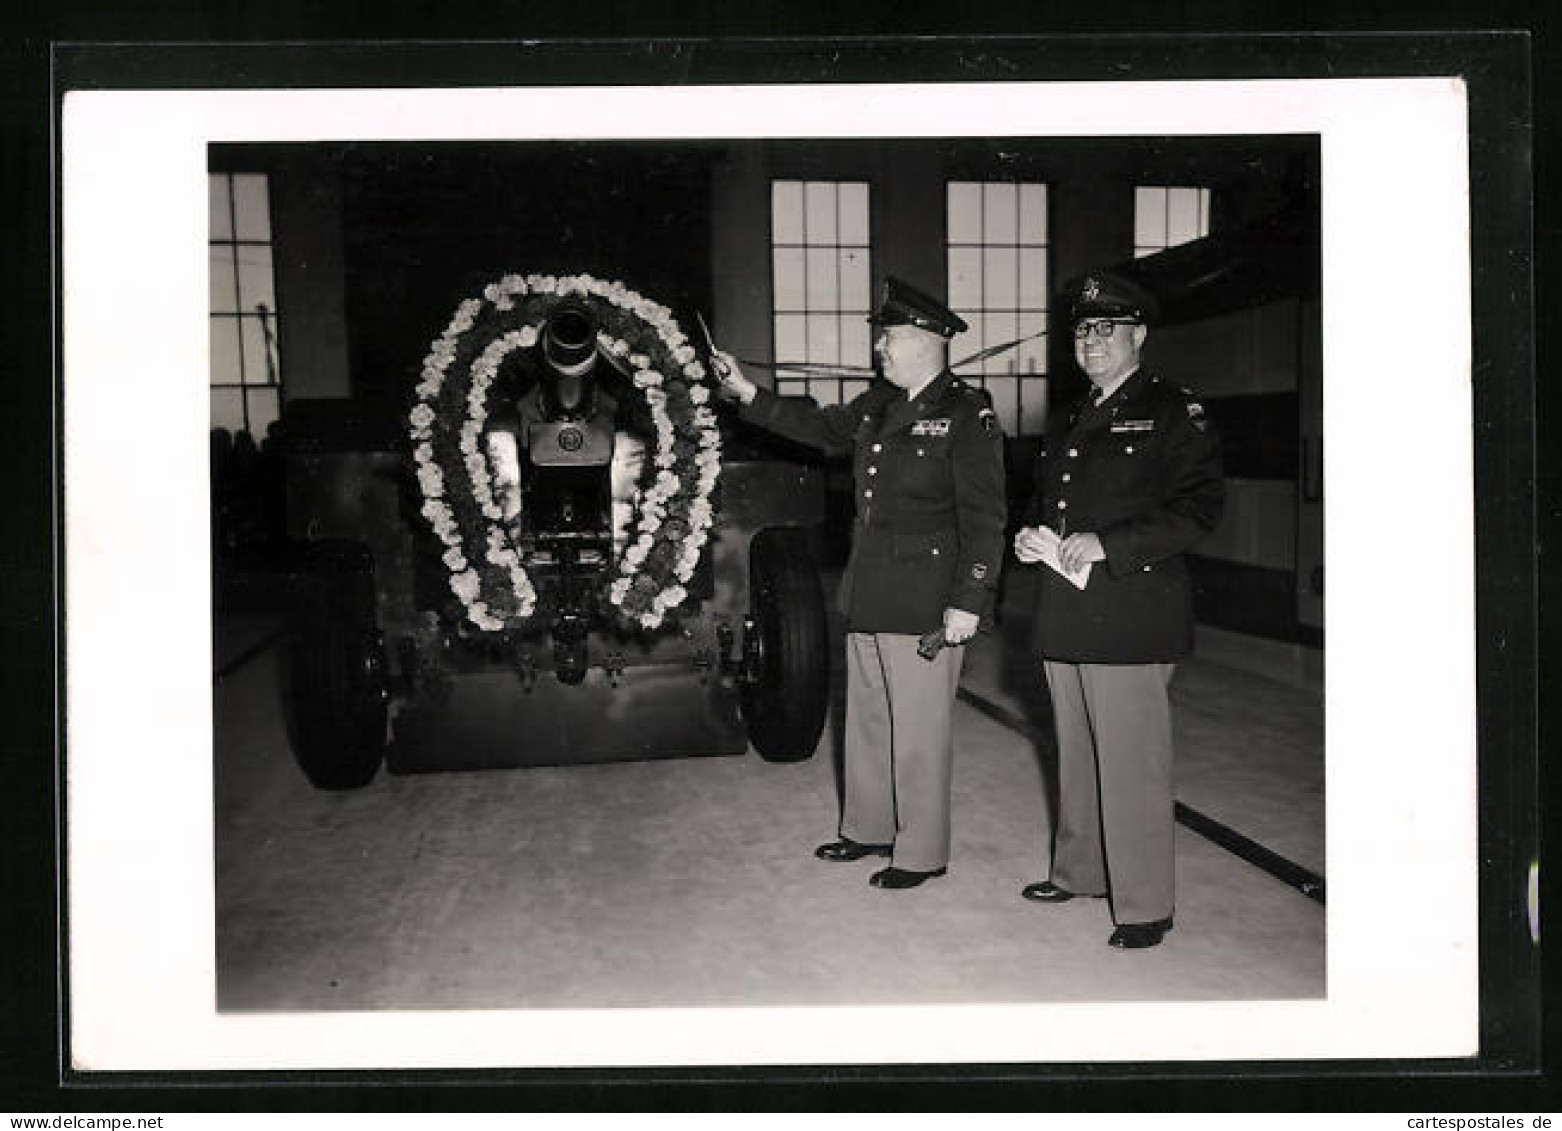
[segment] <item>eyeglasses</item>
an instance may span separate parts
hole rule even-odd
[[[1136,321],[1129,319],[1098,319],[1081,321],[1074,325],[1074,335],[1076,339],[1082,340],[1093,335],[1102,340],[1107,340],[1111,338],[1116,327],[1121,325],[1125,326],[1138,325]]]

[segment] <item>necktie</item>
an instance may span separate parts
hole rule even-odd
[[[1099,406],[1104,399],[1104,390],[1098,386],[1093,386],[1091,393],[1091,402],[1092,406]]]

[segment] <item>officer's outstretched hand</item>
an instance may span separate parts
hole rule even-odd
[[[730,353],[716,348],[712,353],[713,364],[719,383],[719,390],[723,396],[747,404],[752,401],[757,391],[757,386],[745,376],[736,359]]]
[[[950,647],[964,644],[974,636],[979,624],[979,617],[975,613],[951,607],[944,610],[943,619],[945,641]]]

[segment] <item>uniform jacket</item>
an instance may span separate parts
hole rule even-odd
[[[1081,590],[1046,566],[1041,566],[1034,622],[1034,649],[1045,659],[1090,663],[1149,663],[1174,661],[1190,652],[1192,644],[1192,600],[1184,553],[1216,527],[1221,514],[1224,490],[1218,443],[1192,393],[1141,369],[1130,376],[1102,405],[1085,402],[1053,419],[1037,462],[1034,493],[1027,507],[1025,525],[1047,525],[1060,533],[1093,532],[1100,538],[1106,558],[1094,564],[1086,587]]]
[[[833,454],[852,453],[856,512],[851,556],[842,579],[838,603],[851,631],[921,634],[940,626],[947,606],[984,616],[989,612],[1004,551],[1005,504],[1002,435],[984,392],[968,386],[946,370],[910,401],[901,389],[881,381],[846,405],[821,407],[806,397],[781,397],[762,389],[742,412],[747,420]]]

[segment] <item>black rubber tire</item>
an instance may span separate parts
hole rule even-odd
[[[828,625],[820,576],[803,532],[785,527],[761,530],[752,540],[750,554],[750,613],[763,645],[758,681],[742,687],[742,710],[751,744],[766,762],[797,762],[809,759],[818,747],[828,705],[830,677]]]
[[[307,779],[318,789],[335,791],[359,789],[371,782],[383,761],[387,737],[388,705],[385,659],[375,620],[372,558],[366,548],[352,543],[313,544],[293,576],[294,605],[284,661],[288,725],[294,756]]]

